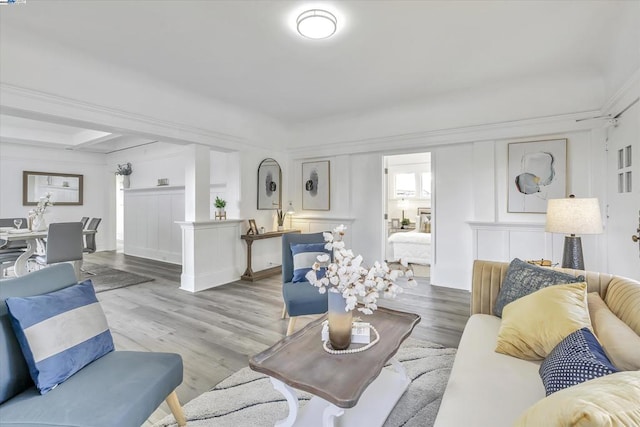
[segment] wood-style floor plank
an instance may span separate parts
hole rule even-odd
[[[281,319],[282,301],[280,275],[251,283],[238,281],[193,294],[179,289],[181,266],[125,255],[110,250],[87,255],[85,260],[156,279],[146,283],[99,293],[98,297],[105,312],[118,350],[174,352],[181,354],[184,362],[184,381],[177,391],[180,402],[184,404],[209,389],[234,372],[247,366],[251,356],[264,350],[284,337],[289,319]],[[394,300],[380,299],[379,306],[417,313],[423,318],[414,330],[412,337],[438,343],[448,347],[457,347],[464,326],[469,316],[470,292],[428,285],[428,279],[419,279],[417,288],[407,289]],[[145,425],[150,425],[170,413],[167,405],[163,404],[150,418]],[[306,316],[296,321],[297,330],[318,316]]]

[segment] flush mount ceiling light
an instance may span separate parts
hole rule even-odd
[[[303,36],[312,39],[324,39],[330,37],[336,32],[337,26],[337,19],[333,14],[325,10],[317,9],[312,9],[304,12],[299,15],[296,21],[297,27],[297,31]]]

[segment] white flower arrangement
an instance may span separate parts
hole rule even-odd
[[[40,215],[44,214],[48,206],[53,206],[53,202],[50,201],[52,195],[50,192],[46,192],[44,196],[40,197],[38,202],[36,206],[33,210],[34,215]]]
[[[402,288],[395,283],[399,277],[404,276],[408,277],[408,285],[415,286],[415,282],[412,271],[391,270],[385,262],[375,262],[372,267],[367,269],[362,264],[364,258],[360,255],[355,256],[352,250],[345,248],[345,244],[342,240],[347,226],[341,225],[334,229],[332,233],[323,232],[326,250],[333,250],[334,262],[328,263],[331,259],[327,253],[317,257],[318,261],[313,264],[312,269],[304,276],[310,283],[319,288],[319,293],[325,293],[328,287],[330,292],[336,292],[341,293],[346,302],[345,312],[355,309],[359,296],[364,307],[358,307],[358,311],[367,314],[372,314],[377,308],[377,300],[381,294],[386,298],[395,298],[397,294],[402,292]],[[326,265],[325,276],[317,278],[317,272]]]

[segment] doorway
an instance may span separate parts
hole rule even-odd
[[[432,200],[432,168],[430,151],[419,153],[388,155],[383,157],[383,163],[385,179],[384,192],[384,257],[389,263],[396,263],[400,262],[409,264],[417,277],[430,277],[430,268],[432,264],[432,225],[433,221]]]

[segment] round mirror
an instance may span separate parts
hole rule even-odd
[[[281,195],[282,191],[281,186],[281,170],[277,161],[271,158],[266,158],[260,164],[258,170],[258,183],[257,187],[258,191],[257,202],[257,210],[264,210],[281,209]]]

